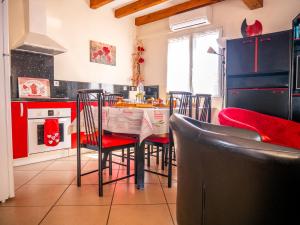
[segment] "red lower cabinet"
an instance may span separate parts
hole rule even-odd
[[[28,109],[49,108],[71,108],[71,121],[73,122],[76,117],[76,101],[70,102],[12,102],[12,128],[13,150],[13,158],[15,159],[29,156],[28,155],[28,122],[27,124],[28,116]],[[71,134],[72,148],[76,148],[76,134]],[[71,132],[71,130],[68,131]]]
[[[28,155],[28,150],[27,129],[28,131],[27,124],[27,102],[12,102],[11,106],[12,116],[12,129],[13,149],[13,157],[14,159],[18,158],[27,157]]]

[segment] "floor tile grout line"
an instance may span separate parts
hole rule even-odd
[[[165,193],[163,185],[164,185],[161,181],[160,179],[159,179],[163,193],[166,201],[168,210],[172,220],[173,224],[174,225],[175,225],[175,219],[177,218],[173,218],[169,204]]]
[[[115,187],[114,188],[112,197],[111,202],[109,209],[108,215],[107,218],[106,225],[108,225],[111,212],[114,198],[117,184],[118,182],[113,183],[115,184]],[[120,170],[120,167],[117,174],[117,178],[118,178]]]
[[[22,187],[28,184],[30,184],[28,183],[39,175],[44,171],[46,171],[46,169],[56,161],[59,161],[57,160],[61,158],[56,158],[58,159],[45,160],[47,161],[32,163],[34,164],[47,162],[50,161],[51,163],[42,169],[40,170],[15,170],[18,171],[38,171],[38,173],[28,180],[28,181],[21,185],[17,188],[15,189],[15,193],[16,192]],[[52,185],[50,184],[35,184],[38,185]],[[51,171],[59,171],[57,170],[48,170]],[[88,159],[85,165],[87,164],[87,162],[91,159]],[[33,165],[31,164],[27,164],[29,165]],[[27,166],[27,165],[23,165],[23,166]],[[68,157],[70,157],[69,155]]]
[[[77,174],[73,180],[72,178],[72,181],[70,183],[62,193],[59,197],[50,208],[38,224],[39,225],[42,223],[52,210],[56,205],[61,198],[64,194],[69,188],[72,184],[76,178]]]
[[[56,205],[61,198],[68,189],[72,184],[73,182],[76,178],[76,176],[71,182],[62,193],[59,197],[50,208],[38,224],[39,225],[40,225],[49,214]]]
[[[43,169],[41,170],[35,175],[26,182],[16,189],[15,191],[17,191],[22,187],[25,185],[26,185],[32,180],[37,177],[37,176],[43,172]],[[52,164],[54,162],[51,163],[47,166],[45,168]]]

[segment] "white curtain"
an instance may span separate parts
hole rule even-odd
[[[179,38],[169,39],[168,44],[168,51],[167,82],[167,91],[190,91],[190,36],[184,36]]]
[[[193,35],[193,47],[192,52],[193,52],[192,83],[192,89],[194,93],[208,94],[212,94],[214,96],[220,96],[220,83],[219,78],[220,80],[219,68],[220,64],[219,63],[219,56],[214,54],[207,53],[208,48],[211,47],[219,54],[219,49],[218,45],[217,40],[220,36],[220,31],[216,30],[217,31],[213,31],[202,33],[198,33]]]
[[[221,28],[204,32],[199,32],[169,39],[168,42],[167,81],[167,91],[190,91],[194,93],[205,94],[211,94],[214,96],[220,96],[220,56],[207,53],[208,48],[211,47],[219,54],[219,46],[217,42],[221,35]]]

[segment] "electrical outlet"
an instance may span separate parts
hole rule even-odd
[[[60,82],[58,81],[54,81],[54,86],[56,87],[60,86]]]

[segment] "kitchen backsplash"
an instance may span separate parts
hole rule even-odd
[[[12,98],[18,98],[18,77],[25,77],[40,78],[49,79],[51,83],[54,79],[54,60],[53,56],[49,56],[40,54],[36,54],[19,51],[12,50],[11,53],[11,92]]]
[[[107,92],[110,93],[122,93],[126,99],[129,95],[129,86],[125,85],[102,84],[98,83],[78,82],[72,81],[68,81],[56,80],[52,83],[51,88],[51,97],[54,98],[65,98],[76,99],[76,90],[83,89],[102,89]]]
[[[11,93],[12,99],[18,99],[19,96],[18,91],[18,77],[23,77],[40,78],[49,79],[50,83],[51,93],[51,98],[68,98],[74,100],[76,99],[76,90],[81,89],[99,89],[101,88],[105,91],[111,93],[122,93],[126,99],[129,97],[130,86],[126,85],[108,84],[82,82],[59,80],[54,80],[54,57],[40,54],[36,54],[18,51],[12,50],[11,53]]]

